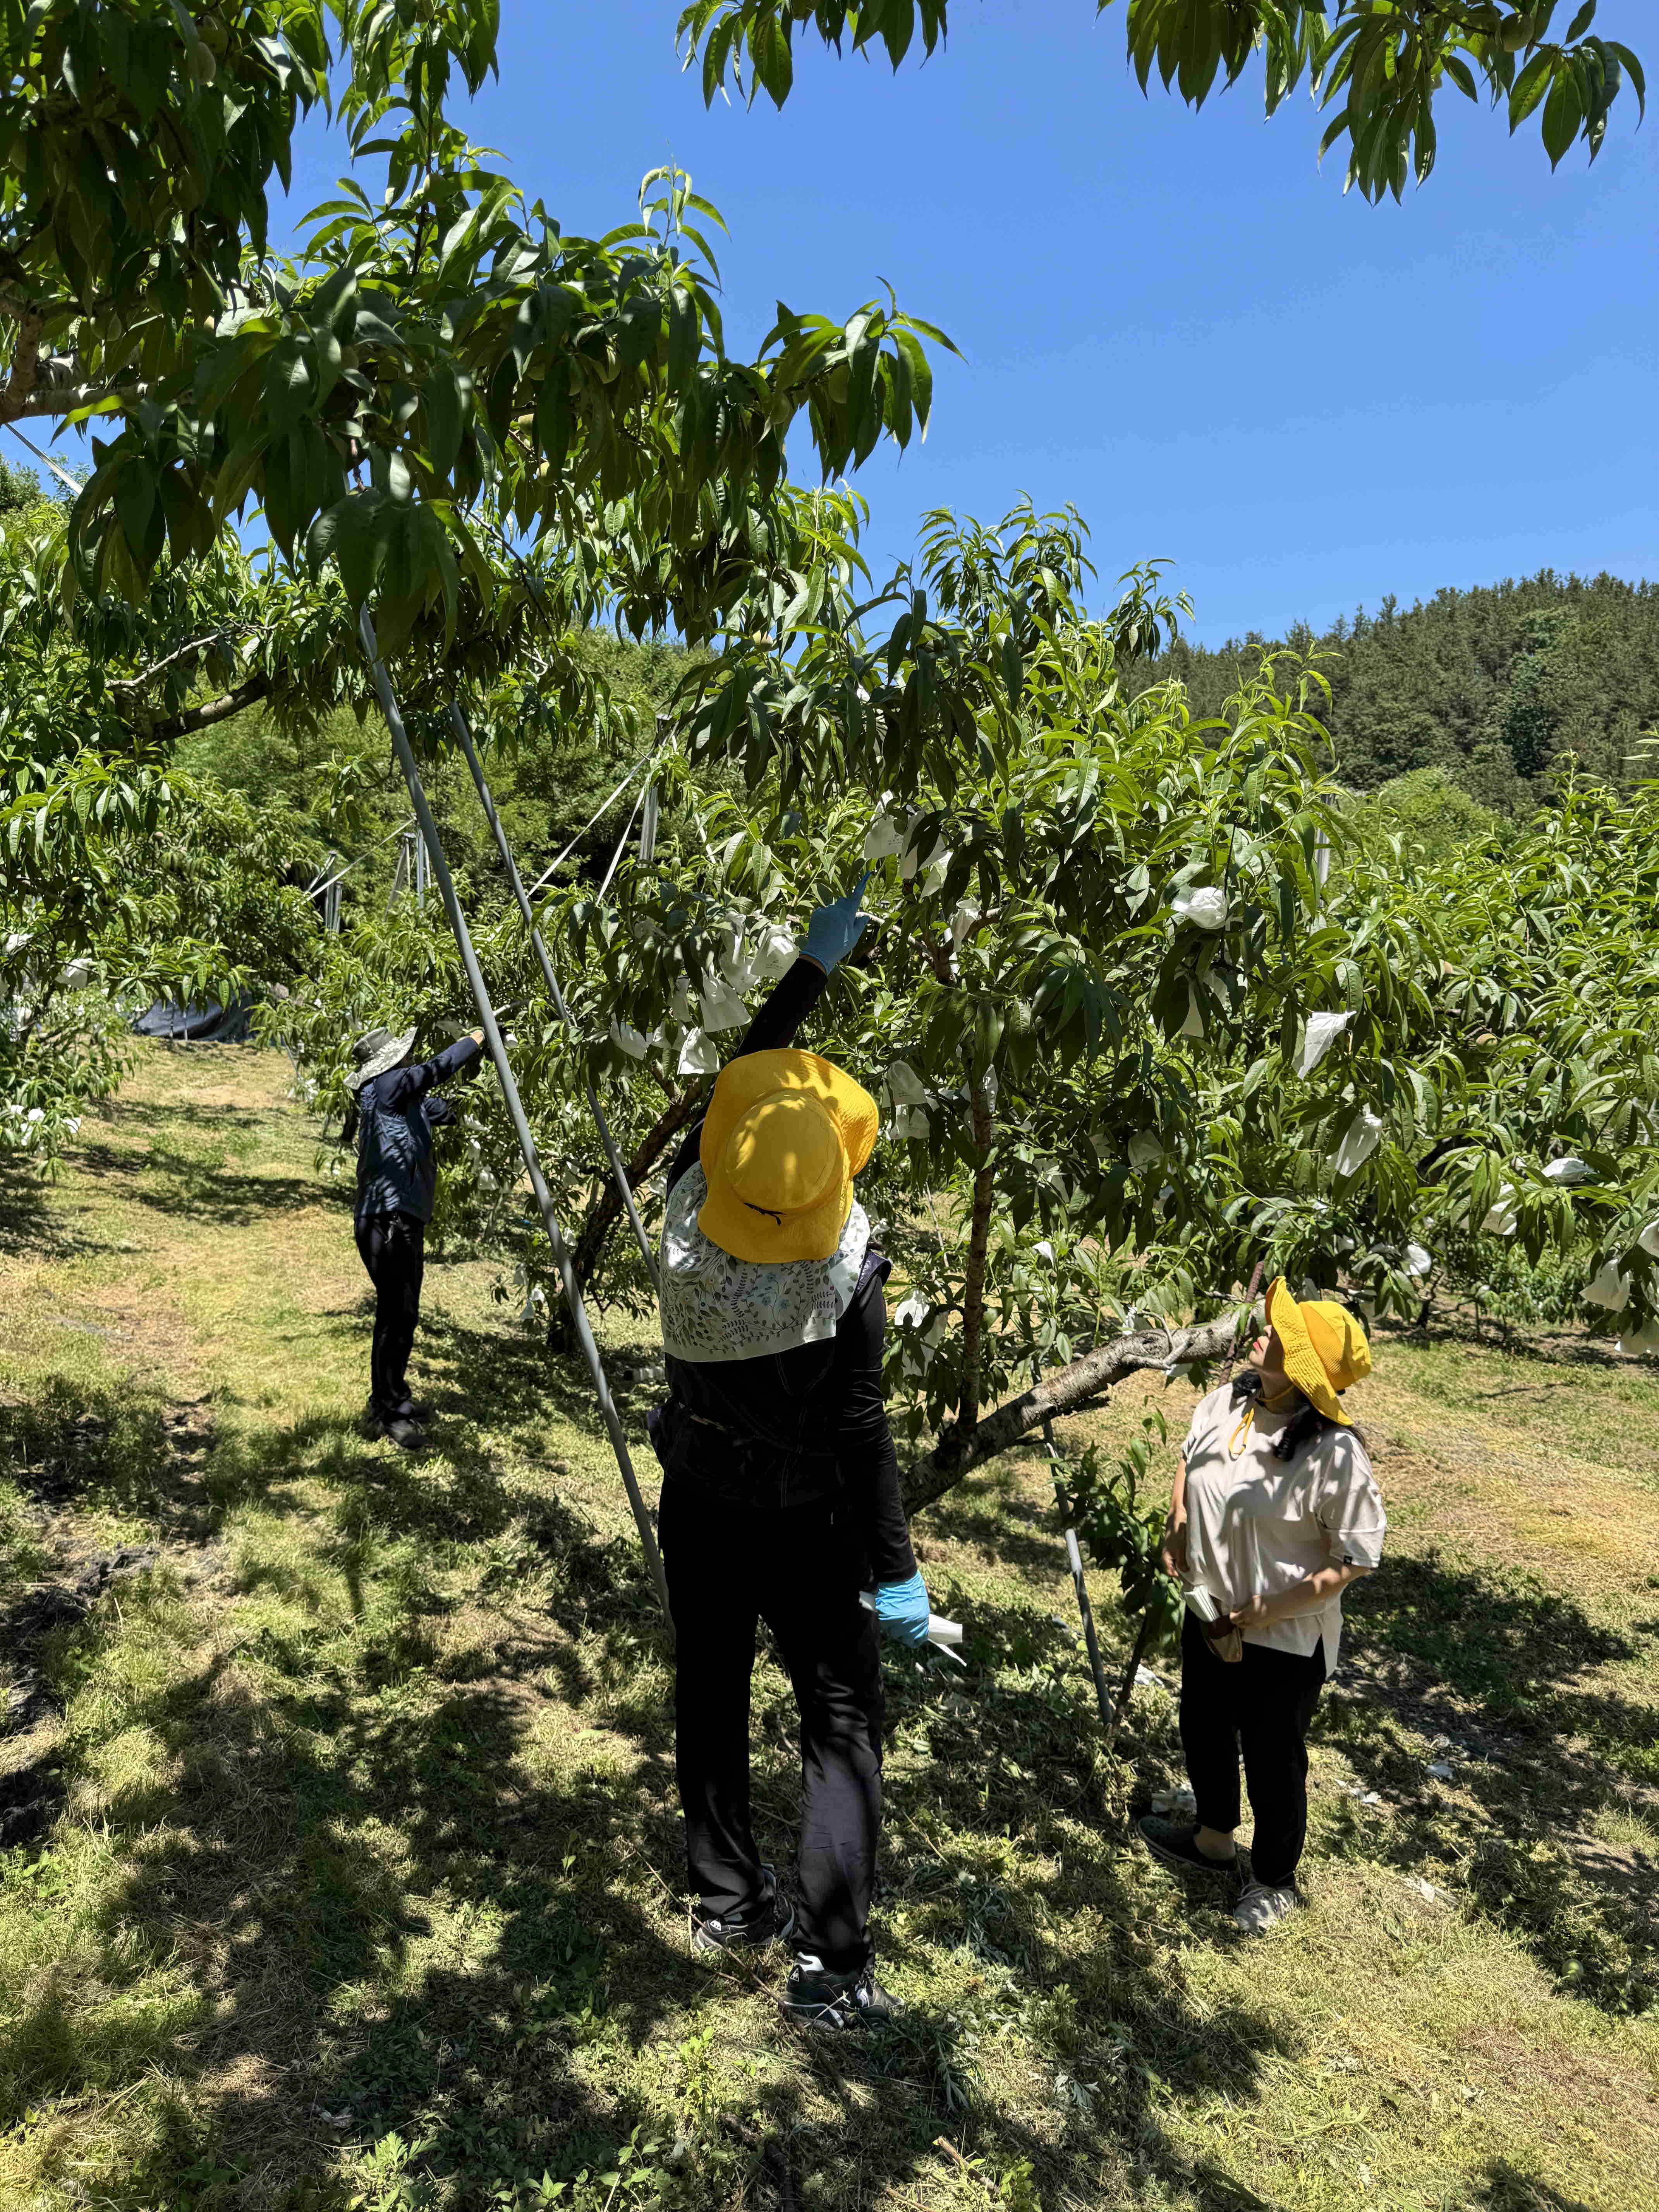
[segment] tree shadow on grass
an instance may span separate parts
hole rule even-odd
[[[1338,1824],[1339,1845],[1468,1887],[1484,1911],[1525,1941],[1542,1965],[1579,1996],[1614,2012],[1645,2009],[1659,2000],[1659,1869],[1650,1856],[1609,1846],[1593,1833],[1599,1817],[1638,1797],[1652,1802],[1658,1777],[1659,1708],[1607,1682],[1601,1669],[1638,1655],[1638,1630],[1619,1633],[1595,1623],[1575,1601],[1521,1574],[1455,1569],[1432,1550],[1359,1585],[1346,1599],[1355,1631],[1348,1661],[1364,1693],[1327,1692],[1321,1727],[1393,1810],[1382,1834],[1371,1832],[1355,1807]],[[1449,1777],[1431,1776],[1430,1763],[1449,1765]]]
[[[62,1209],[53,1205],[53,1187],[29,1156],[9,1149],[0,1149],[0,1249],[9,1254],[47,1259],[64,1259],[106,1249],[101,1239],[86,1236],[65,1220]]]
[[[550,1353],[539,1337],[470,1323],[440,1310],[423,1315],[413,1362],[432,1385],[435,1405],[460,1421],[478,1420],[512,1441],[517,1449],[534,1448],[558,1420],[589,1432],[599,1429],[593,1389],[585,1366]],[[625,1407],[635,1395],[641,1408],[652,1400],[649,1393],[631,1393],[617,1376],[611,1376],[614,1396]]]
[[[93,1182],[120,1182],[125,1201],[171,1217],[180,1217],[221,1228],[243,1228],[273,1213],[315,1208],[324,1200],[314,1175],[247,1172],[210,1150],[194,1154],[154,1139],[143,1154],[125,1152],[105,1144],[89,1143],[80,1152],[76,1164],[80,1173]]]
[[[444,1320],[434,1331],[434,1362],[464,1401],[486,1371],[498,1392],[490,1431],[456,1427],[443,1454],[410,1462],[334,1416],[220,1439],[205,1483],[215,1508],[237,1495],[314,1519],[319,1484],[329,1530],[315,1556],[347,1578],[356,1629],[347,1674],[319,1661],[313,1631],[260,1632],[244,1673],[220,1655],[126,1716],[163,1747],[162,1778],[117,1799],[107,1817],[131,1849],[100,1926],[113,1986],[131,1982],[134,1959],[183,1958],[194,1994],[82,2028],[58,1984],[43,1989],[10,2053],[15,2108],[158,2067],[198,2080],[204,2103],[135,2172],[125,2203],[166,2202],[204,2160],[244,2176],[254,2202],[335,2203],[339,2142],[396,2130],[420,2174],[458,2176],[460,2203],[611,2159],[636,2127],[649,2139],[689,2130],[681,2175],[707,2163],[711,2207],[787,2152],[799,2177],[827,2172],[870,2201],[929,2170],[940,2134],[968,2139],[998,2167],[1030,2163],[1045,2197],[1088,2172],[1098,2202],[1134,2193],[1148,2176],[1213,2212],[1263,2202],[1216,2167],[1192,2167],[1169,2136],[1170,2100],[1259,2097],[1264,2061],[1296,2056],[1267,2012],[1212,2007],[1159,1936],[1186,1910],[1211,1944],[1241,1942],[1219,1910],[1176,1903],[1170,1881],[1127,1849],[1123,1804],[1103,1790],[1089,1688],[1069,1627],[1031,1607],[975,1606],[969,1683],[939,1665],[890,1667],[889,1899],[905,1932],[889,1950],[910,1992],[941,1954],[964,1969],[947,2009],[921,1995],[905,2035],[863,2053],[787,2041],[745,1982],[739,2032],[790,2054],[784,2070],[698,2121],[663,2117],[696,2063],[674,2054],[709,2013],[710,1973],[665,1926],[661,1899],[681,1883],[661,1648],[649,1589],[631,1539],[602,1536],[544,1481],[503,1471],[500,1425],[545,1421],[549,1372],[542,1347]],[[1540,1855],[1564,1820],[1586,1825],[1613,1796],[1605,1744],[1639,1751],[1653,1721],[1596,1687],[1596,1671],[1633,1648],[1540,1588],[1455,1573],[1432,1558],[1362,1587],[1353,1607],[1370,1699],[1327,1701],[1327,1726],[1365,1779],[1401,1807],[1381,1842],[1352,1814],[1335,1844],[1433,1875],[1466,1858],[1471,1815],[1417,1796],[1424,1753],[1406,1730],[1498,1751],[1507,1765],[1459,1758],[1459,1778],[1486,1826],[1468,1886],[1579,1991],[1615,2007],[1644,1899],[1578,1863]],[[796,1792],[792,1705],[781,1674],[764,1668],[756,1682],[756,1806],[771,1848],[787,1844]],[[155,1501],[167,1480],[161,1439],[122,1431],[98,1438],[91,1467],[64,1448],[82,1493]],[[1013,2028],[1029,2036],[1054,2079],[1055,2112],[1042,2130],[984,2090],[982,2055]],[[628,1753],[605,1773],[550,1773],[538,1747],[573,1708]],[[471,1606],[501,1607],[499,1637],[448,1653],[435,1633],[459,1559]],[[1494,2168],[1492,2212],[1560,2204]],[[1172,1759],[1172,1709],[1145,1707],[1132,1724]],[[88,1407],[65,1400],[30,1433],[73,1437]],[[648,2094],[624,2063],[657,2045],[667,2054]],[[246,1595],[276,1587],[276,1569],[255,1560],[240,1571]],[[592,1427],[585,1377],[566,1377],[571,1416]]]
[[[1482,1329],[1443,1316],[1423,1328],[1380,1317],[1371,1329],[1375,1338],[1420,1346],[1467,1346],[1534,1365],[1569,1369],[1588,1369],[1607,1374],[1638,1374],[1658,1380],[1652,1364],[1617,1352],[1612,1339],[1590,1337],[1579,1330],[1529,1330],[1521,1324],[1508,1327],[1492,1322]]]
[[[129,1381],[117,1386],[90,1385],[63,1376],[51,1376],[28,1401],[0,1404],[0,1457],[12,1482],[39,1504],[143,1516],[168,1539],[191,1544],[205,1541],[213,1523],[205,1473],[212,1426],[205,1400],[183,1404]]]
[[[1551,2186],[1526,2175],[1504,2160],[1492,2162],[1481,2184],[1480,2195],[1471,2201],[1477,2212],[1592,2212],[1592,2208],[1582,2199],[1566,2197]]]
[[[1065,1565],[1063,1540],[1052,1500],[1041,1500],[1018,1486],[1012,1469],[1006,1467],[966,1480],[928,1507],[919,1532],[924,1553],[931,1537],[973,1547],[991,1564],[1013,1567],[1024,1572],[1049,1577]]]

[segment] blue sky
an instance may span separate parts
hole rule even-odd
[[[857,478],[872,503],[872,566],[908,552],[919,513],[937,503],[989,517],[1026,490],[1041,504],[1074,501],[1092,525],[1102,595],[1131,560],[1170,556],[1206,641],[1291,623],[1541,568],[1659,575],[1654,231],[1659,117],[1638,133],[1628,91],[1594,169],[1575,153],[1553,178],[1534,129],[1511,142],[1501,118],[1443,100],[1438,169],[1401,208],[1343,198],[1340,153],[1316,166],[1319,125],[1304,96],[1264,120],[1257,87],[1242,85],[1195,114],[1161,91],[1144,99],[1123,58],[1121,10],[1097,19],[1091,0],[957,0],[949,50],[905,70],[806,52],[787,108],[705,106],[673,52],[678,0],[503,0],[500,79],[480,97],[471,126],[569,229],[595,235],[629,216],[642,171],[673,159],[722,210],[732,235],[721,252],[730,346],[753,349],[771,322],[775,301],[842,316],[890,279],[902,304],[945,327],[967,358],[942,364],[927,445],[877,455]],[[1598,27],[1635,46],[1659,89],[1654,11],[1638,0],[1605,0]],[[338,166],[339,143],[311,132],[295,185],[297,209],[323,196]]]

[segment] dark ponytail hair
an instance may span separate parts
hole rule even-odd
[[[1355,1437],[1364,1449],[1368,1449],[1364,1434],[1355,1425],[1334,1422],[1305,1398],[1300,1411],[1291,1419],[1272,1443],[1271,1449],[1276,1458],[1287,1462],[1295,1458],[1304,1443],[1331,1430],[1343,1431]],[[1261,1375],[1253,1369],[1232,1379],[1232,1404],[1237,1407],[1249,1400],[1264,1403]]]

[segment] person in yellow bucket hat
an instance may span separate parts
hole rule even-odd
[[[881,1383],[886,1262],[854,1188],[876,1144],[876,1101],[842,1068],[794,1045],[795,1033],[865,928],[860,885],[813,914],[799,956],[759,1012],[671,1167],[660,1250],[660,1306],[669,1397],[649,1420],[664,1473],[659,1527],[676,1632],[676,1758],[693,1904],[692,1945],[703,1953],[793,1943],[784,2014],[805,2027],[851,2030],[890,2018],[898,2008],[876,1980],[869,1925],[881,1812],[882,1687],[878,1632],[919,1646],[927,1639],[930,1607],[907,1528]],[[757,1846],[750,1818],[750,1685],[761,1620],[769,1626],[799,1705],[803,1790],[794,1904],[787,1903]]]
[[[879,1115],[874,1101],[849,1075],[811,1053],[781,1048],[742,1054],[721,1070],[702,1126],[698,1149],[708,1194],[698,1214],[699,1227],[717,1246],[742,1261],[771,1266],[830,1261],[839,1245],[854,1201],[854,1180],[867,1163],[875,1143]]]
[[[1338,1662],[1343,1589],[1380,1565],[1387,1522],[1364,1443],[1343,1403],[1343,1394],[1370,1372],[1370,1352],[1360,1322],[1334,1300],[1297,1301],[1281,1277],[1267,1294],[1267,1327],[1251,1346],[1247,1371],[1200,1401],[1179,1455],[1161,1557],[1186,1590],[1179,1726],[1197,1817],[1186,1824],[1148,1814],[1136,1824],[1144,1843],[1165,1864],[1231,1877],[1238,1887],[1234,1918],[1247,1933],[1264,1936],[1301,1901],[1296,1879],[1307,1832],[1306,1735],[1322,1688]],[[1248,1857],[1237,1846],[1241,1753],[1255,1826]]]

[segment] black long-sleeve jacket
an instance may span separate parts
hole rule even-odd
[[[402,1212],[424,1222],[430,1218],[435,1195],[436,1168],[430,1131],[453,1117],[449,1102],[428,1097],[434,1086],[469,1070],[481,1056],[482,1047],[469,1035],[429,1060],[398,1066],[362,1085],[357,1095],[358,1175],[356,1213],[358,1220],[380,1212]]]
[[[916,1570],[900,1494],[896,1454],[885,1412],[881,1367],[885,1319],[883,1289],[890,1264],[872,1247],[833,1339],[743,1360],[693,1363],[666,1359],[671,1400],[653,1421],[653,1437],[669,1476],[706,1498],[750,1509],[782,1508],[844,1492],[857,1515],[870,1567],[878,1583],[907,1580]],[[815,962],[798,958],[757,1012],[735,1056],[788,1047],[825,988],[827,977]],[[669,1172],[670,1188],[698,1161],[701,1121],[684,1139]]]

